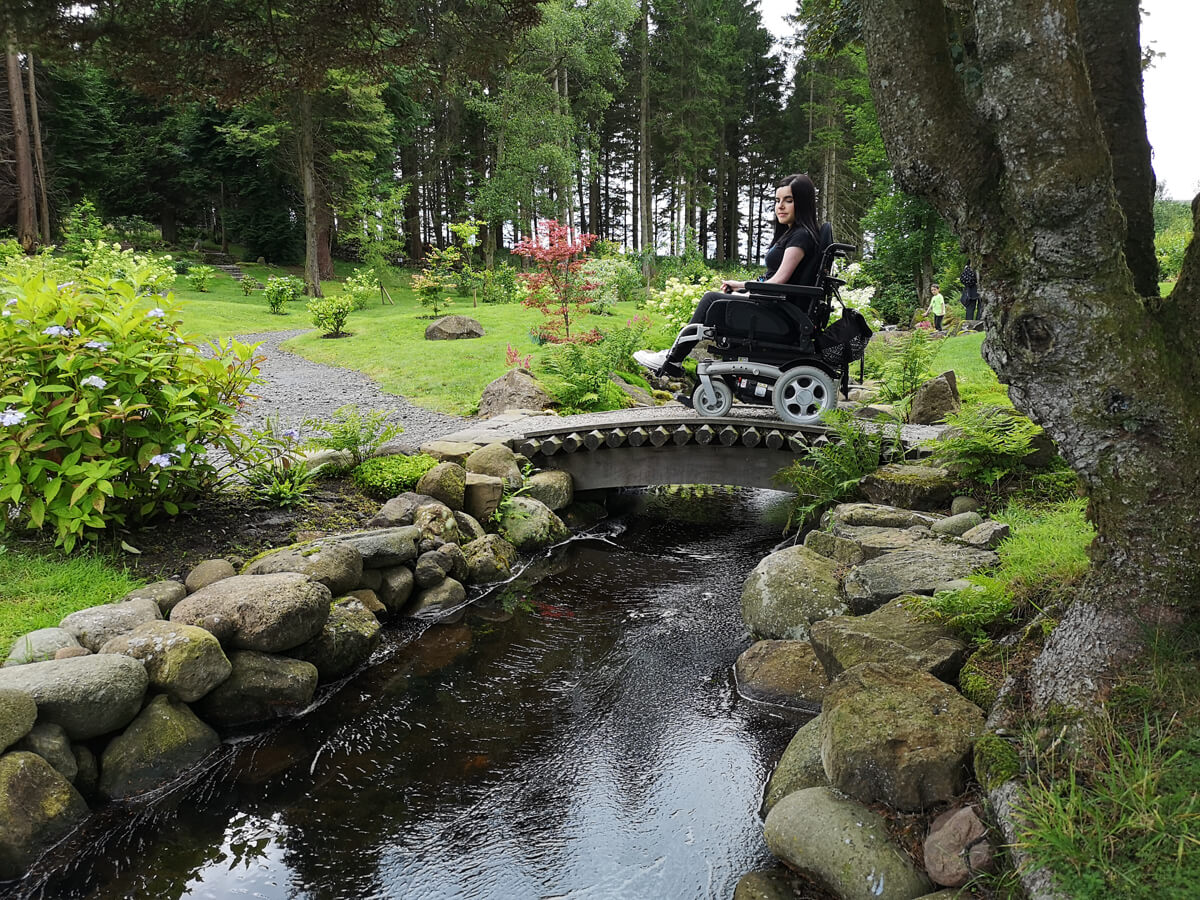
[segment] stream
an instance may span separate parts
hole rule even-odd
[[[12,894],[24,898],[396,898],[498,900],[533,898],[729,898],[743,873],[769,865],[758,809],[765,780],[795,728],[737,699],[732,686],[731,665],[750,642],[738,612],[742,581],[779,538],[780,494],[746,490],[685,489],[621,495],[628,508],[557,549],[454,624],[389,626],[370,667],[326,692],[307,713],[260,734],[227,741],[203,774],[135,802],[106,805],[42,860]]]

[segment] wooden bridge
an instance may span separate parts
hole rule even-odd
[[[664,484],[725,484],[781,490],[785,488],[773,480],[775,474],[813,446],[831,440],[824,426],[802,426],[778,421],[769,407],[734,406],[733,414],[719,418],[704,417],[679,404],[565,416],[507,412],[440,439],[479,444],[502,442],[531,460],[537,467],[567,470],[579,490]],[[945,426],[907,426],[902,426],[900,438],[904,457],[920,455],[922,443],[937,436]]]

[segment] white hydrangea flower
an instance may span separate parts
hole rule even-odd
[[[99,389],[103,389],[107,386],[107,382],[102,377],[95,375],[84,378],[81,383],[85,386],[92,387]]]

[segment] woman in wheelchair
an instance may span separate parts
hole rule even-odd
[[[824,247],[821,243],[823,236],[816,223],[815,185],[806,174],[793,174],[783,179],[776,188],[775,211],[775,232],[765,258],[766,272],[758,282],[777,284],[810,285],[815,283]],[[658,375],[682,375],[680,364],[700,339],[691,336],[697,330],[685,328],[672,347],[661,351],[639,350],[632,355],[637,362]],[[714,302],[728,298],[729,292],[746,292],[749,283],[726,279],[722,284],[722,292],[711,291],[706,293],[698,304],[689,324],[703,326]]]
[[[816,226],[815,187],[807,175],[792,175],[782,181],[776,191],[775,234],[766,257],[767,273],[756,282],[724,281],[721,292],[707,292],[669,350],[654,352],[644,350],[634,353],[634,360],[658,374],[682,375],[680,364],[700,340],[708,339],[715,359],[701,360],[696,367],[697,384],[689,397],[679,398],[705,416],[722,417],[729,413],[735,399],[751,405],[772,406],[780,420],[801,425],[819,425],[822,414],[837,404],[837,384],[845,395],[849,382],[849,362],[861,358],[872,333],[861,315],[842,304],[837,290],[844,282],[832,274],[833,260],[853,253],[855,247],[834,242],[830,225]],[[831,323],[835,300],[841,306],[840,317]]]

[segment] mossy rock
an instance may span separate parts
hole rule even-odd
[[[992,791],[1018,775],[1021,769],[1021,761],[1017,750],[1004,739],[994,734],[989,733],[980,737],[976,742],[973,749],[973,765],[976,777],[986,791]]]
[[[119,799],[137,795],[169,781],[193,766],[220,746],[220,740],[216,732],[196,716],[187,705],[161,694],[154,697],[123,733],[108,744],[101,759],[100,793],[111,799]]]
[[[44,759],[31,752],[14,752],[0,756],[0,880],[20,877],[43,849],[58,840],[88,814],[88,806],[71,784]]]
[[[958,686],[963,696],[977,705],[986,713],[990,711],[998,699],[1004,678],[1004,665],[1007,655],[1003,649],[993,645],[979,650],[972,654],[963,666],[958,677]]]

